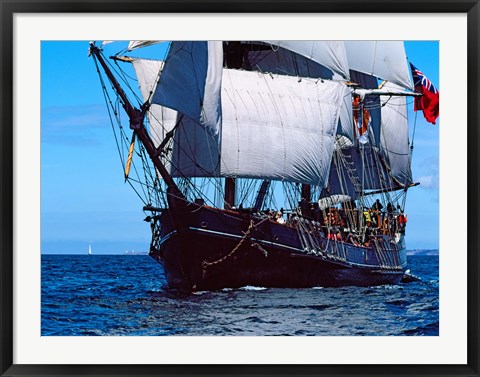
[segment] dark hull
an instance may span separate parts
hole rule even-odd
[[[229,287],[239,287],[249,285],[268,287],[307,287],[370,286],[388,284],[396,284],[401,281],[406,263],[406,256],[403,238],[395,245],[382,238],[378,240],[375,248],[358,247],[351,244],[329,240],[320,232],[311,227],[303,232],[299,232],[295,226],[281,225],[270,219],[254,218],[251,214],[225,211],[206,207],[198,207],[193,211],[187,211],[173,218],[173,214],[167,211],[162,214],[159,244],[159,250],[152,250],[151,255],[164,266],[166,277],[170,287],[185,290],[213,290]]]

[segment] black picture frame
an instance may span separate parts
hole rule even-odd
[[[342,376],[444,376],[479,376],[479,269],[480,238],[478,238],[480,202],[478,198],[480,162],[479,115],[480,111],[479,84],[479,29],[480,7],[479,0],[427,0],[417,1],[407,0],[399,1],[371,0],[360,2],[345,0],[252,1],[176,0],[133,1],[129,0],[29,1],[0,0],[1,8],[1,82],[2,94],[0,106],[1,120],[0,135],[1,145],[0,156],[1,170],[0,263],[1,269],[0,290],[1,294],[0,329],[1,348],[0,363],[2,376],[105,376],[109,375],[136,376],[204,376],[224,375],[247,376],[298,376],[309,375]],[[468,230],[468,339],[467,364],[463,365],[182,365],[13,365],[13,249],[13,200],[15,189],[13,185],[13,54],[13,16],[18,13],[140,13],[144,12],[213,13],[225,12],[246,13],[269,13],[273,11],[283,13],[437,13],[451,12],[467,14],[468,32],[468,188]]]

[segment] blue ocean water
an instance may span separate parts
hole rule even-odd
[[[43,336],[93,336],[124,335],[147,336],[176,335],[239,335],[346,336],[358,335],[375,336],[400,335],[435,336],[439,334],[439,284],[437,256],[409,256],[409,267],[414,274],[421,277],[422,281],[394,286],[329,288],[289,289],[250,287],[192,294],[181,294],[167,290],[162,267],[147,255],[42,255],[41,306],[41,332]]]

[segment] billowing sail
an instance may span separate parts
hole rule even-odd
[[[200,124],[214,134],[218,134],[221,121],[221,111],[220,96],[223,60],[222,41],[209,41],[207,42],[172,42],[163,71],[152,98],[152,103],[162,105],[178,111]]]
[[[369,128],[371,129],[371,133],[370,142],[377,146],[379,145],[380,139],[381,114],[379,97],[377,95],[373,96],[366,95],[363,99],[363,105],[367,110],[370,116],[370,123]],[[371,75],[355,71],[351,71],[351,76],[352,80],[359,84],[363,88],[370,89],[374,89],[378,88],[378,82],[377,78]]]
[[[351,95],[347,94],[348,92],[344,96],[342,102],[339,120],[337,131],[337,134],[344,136],[351,142],[354,142],[355,135],[354,131],[353,118],[352,99]]]
[[[380,96],[381,123],[379,130],[380,147],[368,144],[362,148],[351,145],[343,146],[337,145],[338,149],[333,158],[329,176],[329,184],[324,194],[326,196],[338,194],[346,194],[356,199],[365,190],[393,190],[405,187],[412,183],[412,177],[410,165],[410,155],[409,134],[406,101],[406,97],[394,96]],[[401,87],[388,83],[382,88],[386,91],[401,92]]]
[[[331,82],[316,82],[312,80],[300,80],[296,78],[229,69],[224,69],[222,83],[222,120],[220,145],[216,144],[211,134],[197,124],[183,121],[176,133],[172,159],[172,174],[176,176],[220,176],[282,180],[320,185],[324,184],[328,174],[336,127],[339,117],[339,110],[345,88],[342,84]]]
[[[172,44],[158,84],[153,95],[153,103],[175,109],[186,116],[176,130],[172,153],[171,174],[175,176],[228,176],[282,180],[320,185],[325,183],[330,165],[334,138],[346,86],[340,83],[230,69],[218,69],[219,53],[218,46],[207,42],[178,42]]]
[[[317,63],[331,70],[337,79],[349,80],[349,69],[347,57],[343,41],[260,41],[274,46],[274,50],[280,47],[305,57],[311,62]],[[130,51],[163,42],[164,41],[152,41],[141,40],[137,41],[130,41],[128,47],[128,51]],[[258,60],[264,62],[265,57],[263,56]],[[301,72],[299,76],[308,76]],[[277,66],[283,62],[276,61]],[[316,74],[314,66],[312,73]],[[297,70],[302,68],[297,65]],[[232,42],[238,44],[241,42]],[[293,64],[299,64],[298,61]]]
[[[137,76],[140,90],[144,101],[149,101],[155,90],[164,64],[164,62],[159,60],[141,59],[134,59],[132,62],[134,68]],[[177,111],[171,109],[157,104],[151,104],[150,110],[148,115],[150,126],[150,134],[155,146],[158,146],[165,137],[166,132],[170,131],[175,125],[177,121]]]
[[[151,97],[155,90],[162,70],[164,65],[164,62],[160,60],[142,59],[137,58],[132,60],[133,65],[138,79],[138,83],[144,100],[145,101]]]
[[[160,141],[164,133],[177,123],[177,114],[186,114],[176,130],[170,169],[172,176],[219,176],[282,180],[322,186],[329,182],[329,194],[347,194],[355,198],[360,194],[359,183],[366,190],[387,188],[412,183],[409,164],[408,131],[404,98],[395,97],[380,110],[380,100],[376,95],[373,102],[365,102],[372,115],[371,134],[372,145],[365,146],[363,153],[354,145],[356,136],[353,129],[351,96],[344,85],[335,82],[222,68],[222,42],[174,42],[167,58],[167,63],[160,77],[159,75],[164,63],[138,59],[134,63],[144,99],[153,97],[152,114],[152,133],[158,133]],[[377,88],[376,77],[352,70],[352,76],[366,88]],[[342,149],[342,160],[332,160],[336,132],[350,140]],[[275,45],[285,48],[312,50],[312,43],[270,41]],[[399,90],[397,85],[387,84],[384,89]],[[359,182],[346,166],[364,181]]]
[[[132,40],[134,41],[130,41],[128,47],[128,51],[132,51],[136,49],[146,47],[163,42],[164,41],[158,40],[153,41],[145,40]]]
[[[173,147],[172,157],[167,167],[172,176],[209,176],[218,174],[219,138],[207,132],[201,123],[185,116],[179,123],[179,115],[177,111],[161,105],[152,103],[148,114],[150,126],[150,133],[155,146],[158,146],[165,137],[166,132],[170,131],[178,124],[175,136],[176,142]],[[164,61],[159,61],[144,59],[136,59],[132,62],[135,69],[144,102],[150,100],[155,91],[164,65]]]
[[[288,76],[306,77],[331,80],[335,78],[338,82],[344,80],[342,76],[333,72],[330,68],[293,51],[269,43],[254,41],[226,41],[223,43],[224,51],[224,66],[229,68],[263,72]]]
[[[322,196],[329,196],[339,194],[347,195],[354,199],[358,198],[364,191],[373,190],[394,189],[400,187],[389,177],[389,169],[381,155],[378,149],[370,144],[364,144],[366,145],[350,146],[339,149],[338,145],[333,157],[329,175],[328,184]]]
[[[406,97],[392,97],[382,96],[381,99],[382,106],[381,111],[381,134],[380,139],[381,143],[381,147],[388,161],[392,176],[401,184],[407,185],[412,183],[412,176],[410,164],[410,154],[409,133],[406,102]],[[399,87],[388,82],[383,89],[399,90]]]
[[[214,134],[197,122],[188,117],[184,117],[176,128],[170,165],[168,167],[171,175],[175,177],[219,177],[220,155],[220,133]]]
[[[390,109],[386,109],[382,106],[385,101],[391,103],[391,108],[402,109],[401,113],[405,115],[405,119],[402,122],[406,124],[407,135],[406,144],[408,144],[408,127],[406,117],[406,102],[404,96],[410,94],[411,92],[406,91],[401,87],[392,83],[386,82],[380,90],[378,87],[378,80],[373,76],[355,71],[351,71],[352,80],[359,84],[363,88],[352,90],[352,93],[359,95],[363,98],[363,104],[368,111],[370,116],[370,121],[371,135],[370,142],[377,146],[381,145],[381,137],[382,129],[384,123],[382,118],[385,110],[385,114],[390,114]],[[353,131],[352,122],[352,97],[347,95],[344,99],[338,131],[338,134],[345,136],[353,143],[356,137],[357,137]],[[381,102],[380,97],[385,92],[384,102]],[[396,99],[392,102],[386,100],[392,96]],[[395,94],[401,95],[403,97],[395,96]]]
[[[324,82],[293,77],[225,69],[224,74],[222,96],[223,120],[221,154],[221,175],[300,182],[316,185],[323,185],[328,175],[336,130],[345,89],[344,85],[329,81]]]
[[[344,41],[350,70],[361,72],[386,80],[409,90],[413,90],[413,87],[408,66],[403,41]]]
[[[349,80],[349,69],[347,57],[343,41],[263,41],[267,43],[270,43],[276,46],[281,47],[299,54],[307,58],[328,68],[333,72],[339,75],[344,79]]]

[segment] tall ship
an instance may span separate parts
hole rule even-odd
[[[169,287],[186,291],[213,290],[251,285],[267,287],[307,287],[370,286],[399,283],[407,277],[406,235],[407,215],[404,211],[408,190],[417,185],[412,179],[411,164],[413,145],[407,117],[407,103],[412,102],[433,124],[438,116],[438,92],[425,76],[407,60],[403,41],[131,41],[121,52],[107,58],[104,53],[106,43],[91,42],[89,51],[97,68],[127,181],[142,200],[152,235],[149,255],[162,264]],[[156,59],[135,57],[142,48],[159,53]]]

